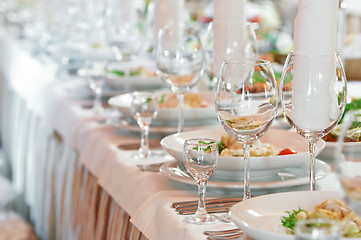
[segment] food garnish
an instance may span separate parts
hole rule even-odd
[[[281,222],[284,227],[291,229],[291,231],[293,231],[295,227],[298,220],[302,219],[303,216],[302,215],[307,213],[306,210],[302,209],[299,206],[298,210],[287,211],[285,212],[289,215],[281,218]]]
[[[361,237],[361,218],[354,212],[343,202],[333,199],[327,199],[327,200],[316,206],[313,212],[301,209],[295,210],[287,211],[288,216],[281,217],[281,228],[277,228],[277,231],[283,233],[294,234],[294,229],[296,225],[297,221],[301,220],[312,219],[326,219],[333,220],[339,223],[341,227],[341,233],[342,237],[350,238],[354,238]]]

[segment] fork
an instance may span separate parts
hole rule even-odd
[[[243,231],[241,229],[237,228],[233,229],[224,230],[212,231],[204,231],[204,234],[207,235],[207,239],[219,240],[224,239],[237,239],[241,236],[243,235]]]

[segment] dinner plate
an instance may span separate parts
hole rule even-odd
[[[251,157],[250,160],[251,170],[275,170],[288,167],[296,166],[309,161],[308,144],[304,138],[298,134],[292,131],[281,129],[270,128],[263,137],[260,138],[261,142],[265,143],[269,143],[279,149],[291,148],[297,151],[297,154],[277,156],[257,157]],[[216,141],[220,141],[222,135],[226,134],[225,130],[220,127],[213,128],[191,131],[170,135],[161,140],[161,144],[164,149],[178,161],[182,163],[183,153],[183,147],[185,140],[193,138],[206,138],[215,139]],[[220,156],[217,165],[217,169],[223,170],[236,171],[243,170],[243,157],[224,157]],[[316,150],[315,152],[316,156],[324,148],[325,144],[324,140],[319,140],[316,145]]]
[[[251,179],[251,189],[255,190],[258,189],[270,189],[281,188],[305,185],[309,183],[309,164],[303,164],[305,165],[280,169],[272,176],[263,176],[258,173],[255,177],[253,172],[251,171],[250,175]],[[179,182],[192,185],[196,185],[195,180],[188,174],[183,165],[175,161],[171,162],[164,163],[160,168],[160,170],[164,175],[173,180]],[[229,189],[243,189],[243,182],[236,179],[232,181],[214,177],[214,174],[210,178],[207,183],[207,187]],[[328,175],[331,171],[331,167],[326,163],[320,160],[316,160],[316,179],[320,179]]]
[[[278,233],[276,229],[280,224],[280,220],[282,216],[288,216],[285,212],[300,208],[311,211],[314,211],[315,206],[330,198],[338,200],[342,200],[341,195],[335,191],[299,191],[295,192],[288,192],[265,195],[253,198],[249,200],[241,202],[233,206],[230,211],[230,215],[234,223],[238,226],[251,237],[256,240],[295,240],[295,236],[286,234]],[[361,239],[359,238],[350,238],[353,239]]]
[[[208,107],[196,108],[184,107],[184,119],[186,122],[189,121],[212,120],[217,121],[213,100],[214,102],[214,94],[210,92],[202,92],[198,93],[202,100],[206,101],[208,103]],[[178,122],[178,116],[179,110],[176,108],[159,108],[158,114],[156,118],[152,123],[152,125],[169,125],[172,121],[174,126],[176,126]],[[126,116],[131,117],[131,103],[132,97],[130,93],[126,93],[128,94],[123,94],[115,96],[110,98],[108,102],[111,106],[117,109]]]

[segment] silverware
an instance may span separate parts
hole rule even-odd
[[[237,233],[235,234],[234,234],[226,236],[208,236],[207,239],[210,240],[219,240],[234,239],[238,239],[244,234],[242,233]]]
[[[221,198],[207,199],[206,202],[206,208],[209,213],[224,213],[229,211],[231,207],[241,201],[242,201],[242,198],[238,197],[229,197],[227,198]],[[179,214],[184,215],[188,215],[193,214],[196,212],[198,205],[198,201],[186,201],[184,202],[176,202],[171,205],[178,213]]]
[[[231,207],[220,207],[208,208],[208,207],[206,208],[208,213],[224,213],[229,212],[229,211]],[[180,210],[179,209],[178,214],[183,215],[190,215],[196,213],[197,208],[193,209],[185,210]]]
[[[237,228],[233,229],[224,230],[212,231],[204,231],[204,234],[208,236],[207,239],[213,239],[213,240],[217,239],[221,240],[222,239],[238,239],[239,237],[243,235],[243,231],[241,229]]]
[[[241,197],[226,197],[222,198],[218,198],[206,199],[206,206],[207,204],[222,203],[239,202],[243,200],[243,198]],[[197,205],[198,203],[198,201],[196,200],[194,201],[190,201],[176,202],[171,205],[171,207],[175,208],[181,206],[186,206]]]

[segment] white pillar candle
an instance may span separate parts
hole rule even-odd
[[[295,53],[292,88],[292,102],[294,109],[291,116],[297,126],[304,130],[322,130],[328,127],[332,112],[330,102],[332,102],[330,91],[335,77],[335,62],[334,58],[326,58],[325,55],[334,55],[336,50],[337,17],[338,5],[339,0],[298,0],[298,11],[294,23],[294,53]],[[307,56],[313,55],[313,58],[307,58]]]
[[[218,76],[221,66],[224,60],[228,58],[240,58],[246,56],[246,45],[248,42],[248,37],[246,25],[246,0],[214,0],[214,51],[213,74],[216,76]]]

